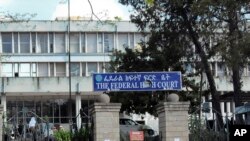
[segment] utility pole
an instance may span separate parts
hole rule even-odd
[[[67,30],[68,38],[68,63],[69,67],[68,65],[69,70],[68,68],[69,74],[68,73],[69,81],[69,102],[68,100],[69,106],[68,104],[69,108],[68,106],[69,110],[68,108],[69,116],[69,122],[71,132],[72,130],[72,121],[73,123],[72,116],[72,99],[71,84],[71,57],[70,42],[70,0],[68,0],[68,29],[67,27],[68,31]]]

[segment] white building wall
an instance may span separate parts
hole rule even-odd
[[[17,78],[4,78],[0,79],[0,83],[2,84],[0,87],[1,92],[7,93],[11,94],[12,93],[25,95],[25,93],[29,94],[44,93],[54,93],[61,94],[68,93],[69,89],[69,78],[67,77],[54,77],[50,78],[46,77],[38,77],[30,78],[24,77],[21,77]],[[80,92],[85,93],[94,93],[93,90],[93,85],[92,76],[88,76],[90,77],[72,77],[72,83],[71,87],[72,93]],[[79,89],[78,87],[79,84]]]
[[[1,82],[0,89],[2,93],[6,93],[7,99],[9,95],[42,95],[46,94],[61,95],[67,96],[69,91],[68,82],[69,81],[67,77],[49,77],[57,71],[49,68],[56,64],[49,65],[49,63],[62,62],[66,63],[66,74],[68,74],[68,68],[67,61],[68,63],[67,46],[68,41],[67,39],[68,21],[30,21],[28,22],[0,22],[0,33],[7,32],[20,32],[17,34],[24,32],[43,32],[50,33],[48,32],[57,33],[55,32],[65,33],[65,52],[61,53],[50,53],[49,40],[48,43],[47,53],[32,53],[32,48],[30,45],[30,53],[20,54],[20,42],[17,48],[19,53],[15,54],[13,50],[11,54],[2,54],[1,63],[13,63],[11,62],[20,63],[41,63],[39,62],[48,63],[48,77],[16,78],[2,78],[0,81]],[[113,22],[111,21],[102,23],[95,21],[91,22],[87,21],[71,21],[71,32],[84,33],[79,36],[85,35],[83,39],[85,39],[84,44],[80,39],[79,48],[79,53],[71,53],[71,62],[82,62],[80,72],[86,71],[88,75],[88,64],[93,62],[97,63],[97,70],[101,71],[100,63],[106,63],[110,61],[109,53],[104,53],[104,36],[101,37],[102,43],[98,44],[98,32],[102,35],[105,33],[113,33],[113,48],[123,50],[123,45],[131,45],[129,44],[137,45],[137,42],[129,42],[134,40],[139,41],[136,34],[138,34],[138,28],[133,24],[129,22]],[[87,77],[83,77],[80,75],[82,77],[72,77],[72,90],[73,94],[77,92],[85,94],[93,93],[92,78],[91,76]],[[233,86],[231,82],[231,76],[222,75],[218,75],[218,68],[215,64],[215,80],[217,91],[233,91]],[[243,84],[242,89],[244,91],[250,91],[250,78],[247,68],[246,72],[242,79]],[[88,40],[88,34],[90,33],[96,36],[96,51],[88,52],[90,50],[88,44],[92,39]],[[221,61],[219,57],[215,57],[210,60],[218,64],[217,62]],[[55,35],[53,35],[53,50],[56,50]],[[209,86],[207,82],[203,89],[204,90],[208,89]],[[0,39],[0,53],[2,53],[2,49],[1,38]],[[191,78],[197,80],[198,83],[200,78]],[[85,45],[85,49],[81,49],[83,44]],[[145,121],[148,125],[152,121]],[[85,64],[85,70],[82,69]],[[223,108],[223,103],[221,103],[221,107]],[[226,111],[222,112],[224,116]],[[150,116],[147,120],[152,119]],[[77,89],[78,83],[80,87]]]

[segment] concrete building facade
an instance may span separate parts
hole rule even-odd
[[[95,72],[107,72],[108,64],[111,55],[115,49],[123,51],[125,47],[138,48],[140,40],[146,40],[147,37],[140,33],[135,25],[129,22],[116,22],[108,21],[104,22],[94,21],[69,21],[58,20],[60,21],[39,21],[17,22],[0,22],[0,51],[1,55],[0,74],[1,100],[4,112],[7,116],[7,120],[13,117],[22,118],[24,115],[28,117],[30,112],[37,114],[40,117],[45,117],[49,118],[50,122],[57,123],[68,123],[69,113],[67,104],[70,95],[73,101],[73,117],[78,116],[76,120],[79,127],[80,126],[79,115],[80,108],[82,108],[87,112],[85,108],[87,103],[95,101],[101,101],[103,93],[93,92],[92,79],[91,74]]]
[[[147,40],[149,36],[144,36],[135,25],[129,22],[123,21],[118,22],[110,21],[101,22],[97,21],[69,21],[58,20],[56,21],[34,21],[10,22],[8,21],[0,23],[0,51],[1,55],[0,68],[0,81],[1,103],[3,106],[3,110],[6,115],[7,119],[13,117],[21,117],[31,111],[41,117],[48,117],[52,123],[68,123],[68,118],[67,103],[70,94],[69,89],[71,90],[72,98],[74,102],[73,111],[73,117],[79,115],[80,108],[86,106],[84,100],[96,101],[101,99],[100,97],[102,93],[93,92],[92,80],[91,73],[96,72],[108,72],[108,63],[110,60],[110,56],[115,49],[123,51],[125,47],[137,49],[141,48],[138,42]],[[230,81],[230,73],[221,60],[216,57],[210,60],[210,65],[214,75],[217,89],[222,93],[234,90]],[[250,91],[250,64],[243,71],[243,83],[242,91]],[[233,102],[221,102],[222,112],[223,115],[234,113]],[[187,73],[195,71],[189,63],[185,65]],[[208,83],[204,80],[205,84],[203,90],[209,88]],[[71,88],[69,88],[69,82],[70,80]],[[194,79],[199,81],[199,77]],[[78,125],[81,125],[79,120]]]

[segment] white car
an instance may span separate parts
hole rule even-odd
[[[156,135],[154,130],[150,127],[149,126],[140,124],[133,120],[128,118],[120,118],[120,130],[121,134],[129,135],[130,131],[144,131],[144,137],[148,138],[153,137],[157,136]]]

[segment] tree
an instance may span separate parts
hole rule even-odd
[[[16,13],[4,12],[0,12],[0,22],[2,21],[6,21],[19,22],[28,21],[35,17],[37,14],[33,13],[34,14],[28,13]]]
[[[141,30],[148,28],[151,32],[162,34],[163,39],[171,43],[171,40],[167,40],[169,35],[163,34],[162,33],[170,32],[170,34],[174,34],[176,38],[181,39],[180,41],[185,43],[185,50],[192,50],[188,44],[190,41],[195,47],[195,54],[188,54],[195,57],[199,57],[201,65],[195,65],[205,72],[210,87],[210,91],[213,101],[213,108],[218,112],[216,116],[219,121],[220,126],[222,126],[222,119],[219,113],[221,113],[219,102],[219,95],[216,89],[214,79],[208,62],[210,58],[216,55],[220,56],[222,62],[223,60],[232,72],[232,79],[234,91],[234,100],[236,106],[240,106],[241,80],[242,68],[246,65],[249,54],[249,34],[247,31],[247,22],[249,15],[249,1],[242,1],[228,0],[224,1],[204,0],[200,1],[188,0],[184,1],[180,0],[172,1],[150,0],[140,1],[142,0],[120,0],[121,4],[133,6],[134,12],[131,16],[132,22],[136,23]],[[242,123],[242,119],[239,117],[238,123]],[[162,42],[162,38],[159,38],[160,42]],[[188,59],[190,56],[186,56]]]
[[[226,0],[228,1],[216,2],[214,3],[216,12],[213,13],[213,17],[217,19],[221,24],[222,25],[223,24],[222,28],[222,35],[224,35],[222,42],[223,43],[220,50],[219,51],[222,57],[225,61],[227,65],[232,73],[232,79],[234,91],[233,93],[234,97],[235,106],[241,106],[242,102],[240,101],[241,87],[242,87],[241,78],[243,68],[247,63],[247,58],[249,58],[249,34],[247,30],[247,16],[249,16],[249,1],[244,1]],[[236,120],[237,124],[243,124],[243,120],[242,116],[240,116],[236,115]]]
[[[112,72],[144,72],[161,71],[168,70],[170,67],[174,72],[174,70],[183,71],[184,73],[183,66],[183,62],[178,62],[182,55],[173,55],[173,53],[169,52],[162,53],[158,50],[153,47],[153,43],[158,39],[154,37],[148,44],[152,41],[152,45],[146,47],[146,45],[141,42],[141,49],[137,49],[125,48],[125,52],[120,51],[116,50],[112,56],[111,55],[112,59],[110,67]],[[156,116],[157,114],[155,109],[157,104],[161,102],[166,100],[166,96],[171,92],[178,93],[182,99],[186,100],[190,100],[192,104],[192,111],[196,110],[198,95],[198,87],[195,82],[184,77],[183,82],[185,86],[191,88],[193,92],[189,91],[178,92],[176,91],[159,91],[137,92],[120,92],[114,93],[110,92],[109,94],[112,102],[117,102],[122,103],[121,112],[125,111],[128,113],[143,113],[147,112]],[[185,51],[176,51],[178,50],[174,51],[181,53]]]
[[[152,33],[147,48],[154,48],[155,50],[159,50],[160,55],[153,52],[151,53],[149,58],[154,58],[155,55],[157,59],[158,58],[167,54],[171,56],[172,55],[178,56],[180,53],[180,58],[173,60],[173,66],[180,63],[184,56],[187,61],[190,60],[195,63],[194,64],[200,71],[204,71],[207,77],[208,82],[210,87],[210,92],[212,96],[213,101],[212,102],[213,108],[217,111],[216,116],[220,127],[223,127],[223,123],[219,101],[220,101],[219,95],[216,89],[215,83],[210,66],[208,61],[211,57],[215,55],[215,51],[220,44],[219,43],[211,45],[210,42],[210,37],[215,39],[217,27],[220,23],[215,22],[210,10],[214,8],[209,5],[213,2],[208,0],[204,1],[191,1],[193,0],[185,1],[178,0],[174,1],[166,1],[156,0],[152,1],[148,4],[147,2],[140,0],[120,0],[121,3],[125,5],[130,5],[134,10],[131,16],[131,21],[137,24],[140,30],[148,29]],[[166,64],[166,62],[162,62],[162,64]]]

